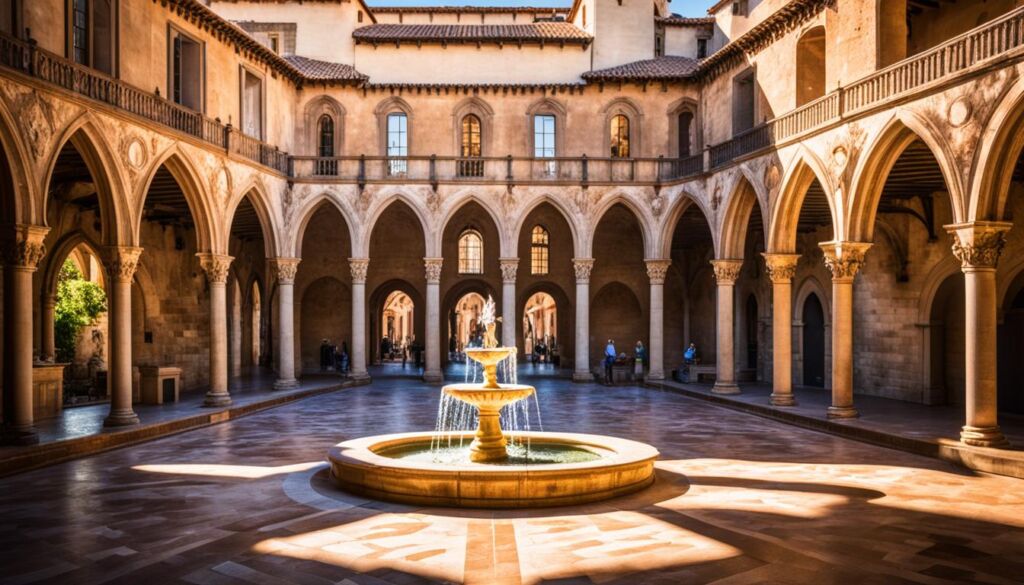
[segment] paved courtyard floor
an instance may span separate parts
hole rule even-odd
[[[0,584],[32,583],[229,584],[235,583],[386,584],[437,582],[492,584],[515,583],[844,583],[867,584],[1020,583],[1024,570],[1024,480],[978,474],[935,460],[802,429],[675,394],[639,388],[570,384],[555,378],[537,378],[544,429],[616,435],[650,443],[661,451],[656,485],[632,496],[588,506],[528,511],[425,509],[369,501],[333,491],[325,475],[324,454],[330,445],[357,436],[433,428],[440,389],[383,371],[374,372],[375,383],[306,399],[240,419],[0,480]]]

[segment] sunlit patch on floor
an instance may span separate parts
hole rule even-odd
[[[198,464],[148,464],[132,466],[133,470],[156,473],[248,479],[260,479],[273,476],[305,471],[322,465],[322,462],[308,462],[274,467],[245,465],[214,464],[210,463]]]

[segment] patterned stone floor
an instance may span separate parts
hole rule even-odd
[[[489,584],[520,583],[814,583],[1019,583],[1024,572],[1024,481],[976,474],[941,462],[808,431],[669,393],[636,388],[570,384],[554,378],[537,378],[545,429],[612,434],[651,443],[662,451],[656,486],[632,496],[590,506],[536,511],[495,511],[422,509],[363,500],[333,491],[327,482],[322,461],[327,447],[341,440],[371,434],[433,428],[439,390],[377,371],[375,384],[311,398],[234,421],[0,480],[0,584],[42,583],[207,584],[402,584],[437,582]]]

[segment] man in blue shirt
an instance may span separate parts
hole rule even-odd
[[[617,354],[613,339],[608,339],[604,355],[605,377],[605,384],[612,384],[613,380],[613,366],[616,360]]]

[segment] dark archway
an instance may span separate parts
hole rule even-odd
[[[821,301],[815,293],[811,293],[805,301],[802,311],[803,333],[802,345],[803,365],[803,382],[805,386],[825,387],[825,317]]]
[[[407,342],[401,340],[406,346],[409,360],[414,366],[417,362],[416,352],[420,352],[419,363],[422,367],[425,335],[425,306],[419,289],[409,282],[401,279],[393,279],[380,284],[369,297],[370,317],[368,324],[369,337],[372,342],[368,346],[371,363],[380,364],[382,360],[381,349],[381,341],[387,334],[387,326],[384,316],[386,305],[391,296],[396,293],[401,293],[407,296],[413,306],[411,329],[411,339]]]
[[[608,209],[601,218],[595,230],[593,244],[594,267],[591,274],[590,288],[591,292],[589,334],[590,366],[594,368],[601,362],[607,340],[613,337],[618,352],[632,355],[635,342],[642,341],[645,347],[649,345],[649,281],[644,260],[645,243],[642,228],[636,215],[625,204],[617,203]]]

